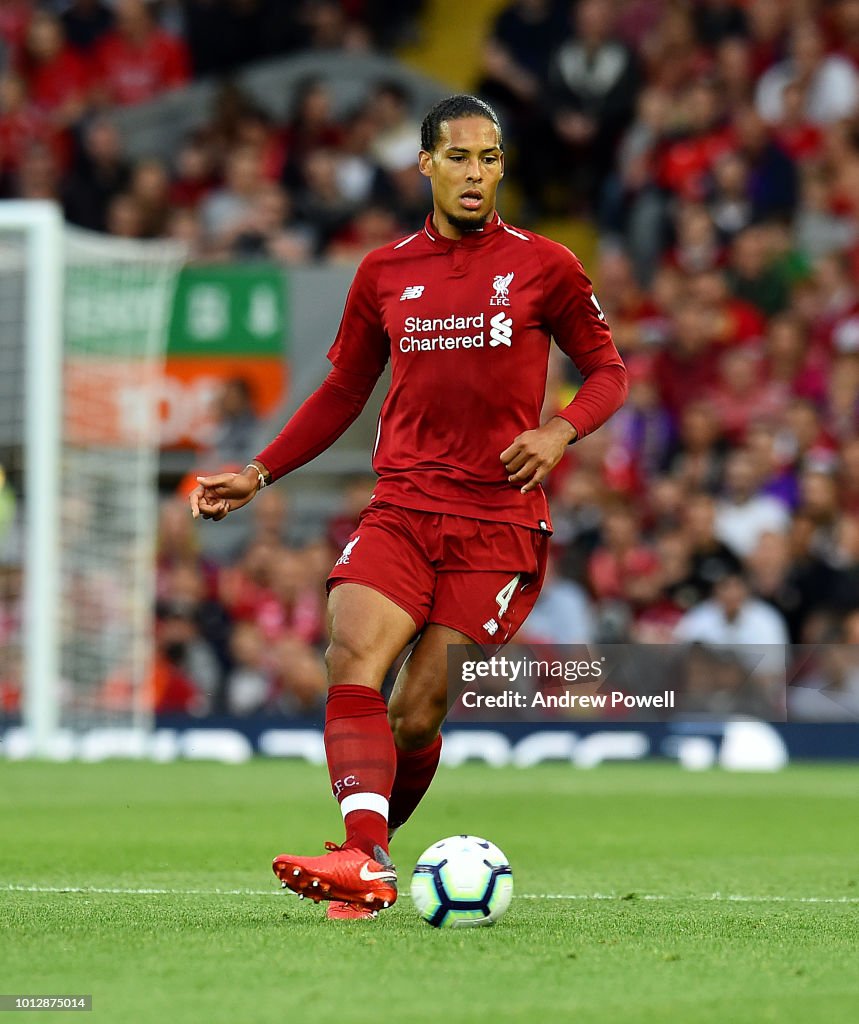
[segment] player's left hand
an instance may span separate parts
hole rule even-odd
[[[565,419],[554,417],[541,427],[523,432],[515,438],[512,444],[500,454],[500,458],[508,474],[508,481],[512,484],[521,485],[521,492],[525,494],[537,487],[561,459],[568,444],[577,438],[576,430]]]

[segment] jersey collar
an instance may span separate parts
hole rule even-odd
[[[464,234],[462,238],[457,240],[448,238],[439,234],[435,228],[432,218],[432,213],[428,214],[423,229],[425,235],[430,241],[439,247],[440,251],[447,251],[458,246],[470,247],[479,245],[491,237],[504,225],[496,209],[490,220],[480,230]]]

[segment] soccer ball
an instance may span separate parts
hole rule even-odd
[[[513,895],[512,871],[506,857],[498,847],[484,839],[467,834],[445,838],[430,847],[420,857],[412,875],[411,892],[413,902],[419,914],[433,927],[471,927],[493,924],[507,911]]]

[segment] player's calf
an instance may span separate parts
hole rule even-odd
[[[397,751],[416,751],[425,749],[434,743],[447,713],[447,704],[444,697],[422,703],[418,706],[409,706],[404,702],[398,701],[395,693],[389,702],[388,717]]]

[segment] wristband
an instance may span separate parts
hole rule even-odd
[[[258,474],[258,486],[257,493],[266,486],[266,480],[263,472],[257,465],[250,463],[244,468],[251,468]]]

